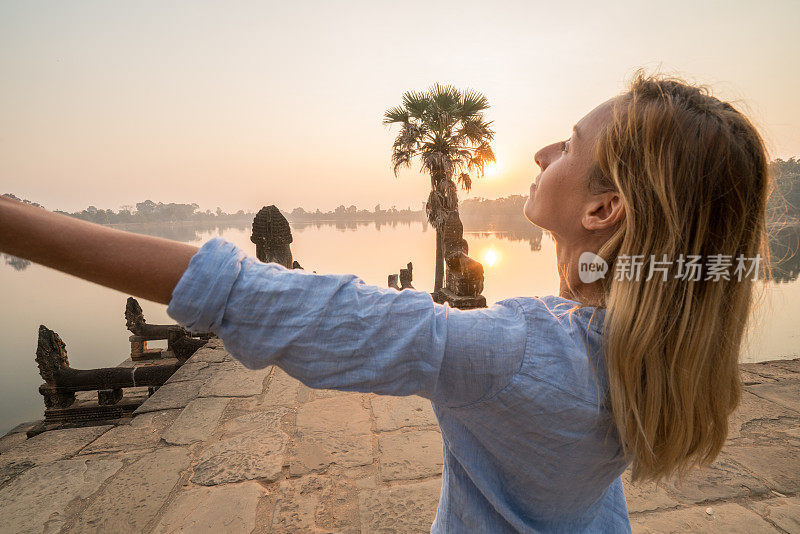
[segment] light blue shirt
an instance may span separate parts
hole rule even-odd
[[[444,533],[481,532],[631,532],[620,476],[628,465],[604,398],[607,386],[602,355],[602,326],[605,309],[576,307],[577,303],[556,296],[506,299],[485,309],[461,310],[434,303],[428,292],[373,287],[352,275],[318,275],[259,261],[221,237],[209,240],[193,258],[174,291],[167,312],[174,320],[192,330],[216,332],[231,355],[253,370],[275,364],[310,387],[395,395],[418,395],[430,399],[441,429],[444,446],[443,482],[438,510],[431,531]]]

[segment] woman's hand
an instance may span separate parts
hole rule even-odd
[[[150,236],[145,236],[113,229],[54,213],[0,195],[0,252],[23,258],[128,294],[164,304],[169,304],[174,289],[198,248],[187,244]]]

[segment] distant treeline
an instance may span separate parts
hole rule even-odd
[[[256,214],[242,210],[232,213],[226,213],[218,207],[215,211],[208,210],[200,211],[198,204],[170,203],[156,203],[151,200],[146,200],[133,206],[123,206],[117,211],[90,206],[82,211],[70,212],[55,210],[56,212],[98,224],[167,223],[192,222],[213,223],[252,220]],[[424,219],[424,210],[415,211],[408,208],[399,210],[394,206],[385,210],[377,204],[373,211],[359,210],[353,205],[347,207],[340,205],[335,210],[324,212],[318,209],[312,212],[299,207],[289,212],[281,210],[290,222],[347,221],[378,221],[382,222],[401,221],[416,221]],[[10,197],[39,207],[44,206],[29,201],[20,199],[12,194],[6,194]]]
[[[146,200],[133,206],[124,206],[117,211],[109,209],[101,209],[91,206],[79,212],[66,212],[57,210],[55,212],[65,214],[80,219],[100,224],[160,223],[193,222],[219,222],[224,221],[252,219],[255,215],[241,210],[231,214],[223,212],[219,207],[214,212],[210,210],[200,211],[198,204],[167,203],[156,203],[151,200]]]
[[[466,199],[460,203],[460,216],[466,231],[498,231],[498,237],[529,242],[531,250],[540,250],[543,232],[540,228],[530,223],[523,214],[523,208],[528,197],[521,195],[513,195],[492,200],[482,198]]]
[[[55,211],[73,217],[101,224],[156,223],[201,222],[214,223],[252,219],[256,214],[240,210],[235,213],[227,213],[218,208],[214,211],[209,210],[201,211],[196,203],[163,203],[146,200],[133,206],[123,206],[117,211],[90,206],[79,212]],[[527,236],[530,225],[521,211],[528,196],[513,195],[493,200],[478,198],[463,200],[460,204],[461,217],[467,229],[471,227],[517,229]],[[777,159],[770,163],[775,185],[769,204],[770,221],[800,221],[800,160],[793,157],[787,160]],[[416,221],[425,219],[424,209],[414,210],[408,208],[398,210],[395,206],[383,210],[379,203],[373,210],[359,209],[354,205],[347,207],[341,205],[331,211],[307,211],[300,207],[287,211],[281,210],[289,221],[295,223],[337,221]],[[4,195],[40,207],[44,207],[37,203],[21,199],[12,194]]]
[[[312,212],[299,207],[287,212],[282,211],[289,221],[293,223],[325,221],[422,221],[426,216],[422,209],[414,211],[409,208],[399,210],[394,206],[384,211],[378,203],[372,211],[364,209],[360,210],[354,205],[347,207],[340,205],[332,211],[324,212],[318,209]]]

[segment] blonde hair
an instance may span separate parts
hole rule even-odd
[[[737,363],[753,300],[754,281],[750,275],[740,280],[732,274],[738,257],[753,258],[760,254],[763,268],[769,261],[766,240],[766,207],[771,185],[764,141],[750,121],[730,104],[711,96],[707,88],[691,86],[679,79],[638,72],[627,90],[614,101],[613,117],[600,134],[596,148],[597,165],[588,182],[591,192],[618,191],[627,217],[598,253],[609,263],[611,276],[604,278],[605,301],[604,348],[611,409],[624,452],[632,457],[632,480],[659,480],[676,473],[683,478],[694,465],[709,466],[721,451],[728,433],[728,418],[740,402],[743,389]],[[701,255],[703,263],[717,253],[731,257],[730,280],[714,280],[703,266],[699,280],[678,278],[676,259],[681,255]],[[614,276],[616,263],[621,256],[643,256],[642,278],[629,280]],[[665,258],[671,261],[666,282],[659,273],[646,281],[651,258],[660,261]]]

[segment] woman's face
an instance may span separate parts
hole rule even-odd
[[[575,125],[571,137],[565,141],[560,141],[542,148],[534,156],[535,163],[541,168],[540,174],[531,185],[530,194],[524,207],[524,214],[532,223],[552,233],[557,239],[578,240],[584,231],[581,221],[587,204],[591,197],[588,187],[588,177],[595,163],[595,144],[601,129],[610,119],[613,102],[613,98],[595,108]]]

